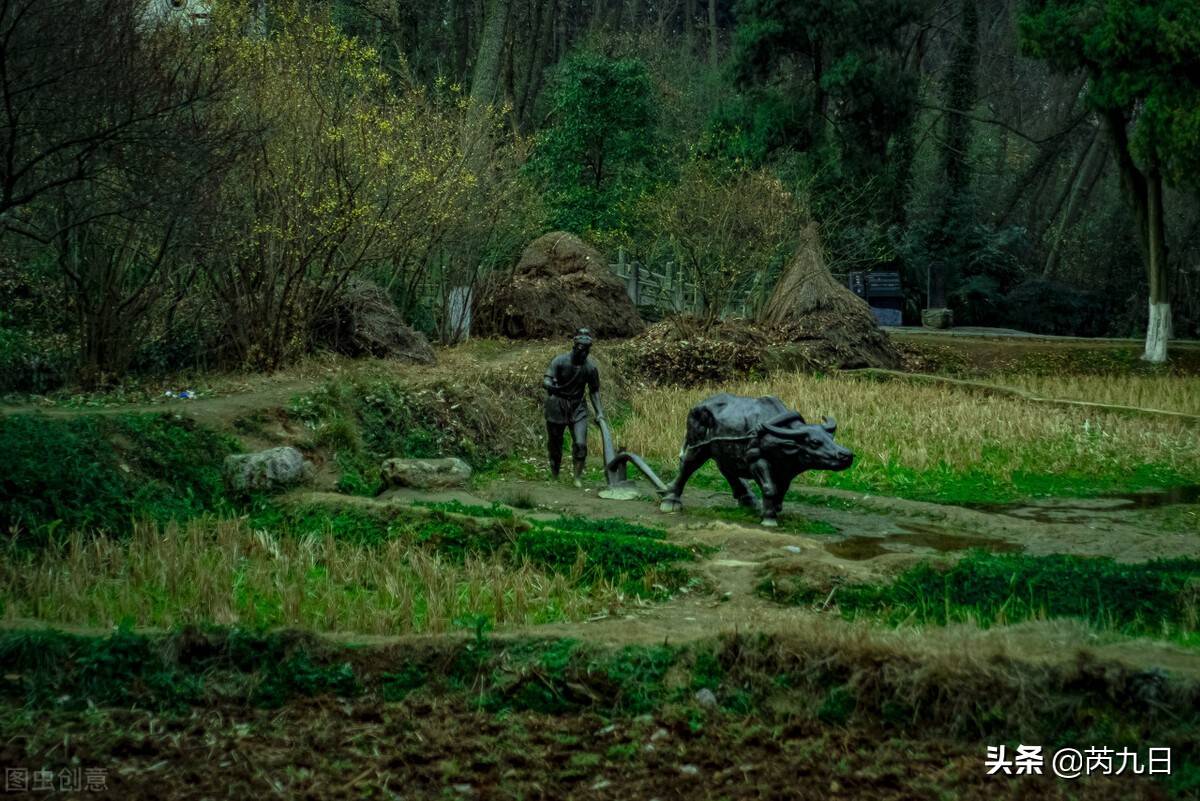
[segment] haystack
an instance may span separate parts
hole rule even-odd
[[[687,315],[680,315],[653,324],[644,332],[621,346],[620,355],[624,367],[646,381],[659,384],[689,386],[720,383],[742,379],[753,371],[761,368],[772,343],[763,331],[753,323],[737,318],[714,321]]]
[[[425,336],[406,325],[401,314],[385,290],[371,281],[355,276],[348,279],[331,306],[315,323],[313,329],[313,344],[353,357],[368,356],[393,358],[416,363],[431,364],[435,362],[435,355]]]
[[[900,364],[900,355],[888,336],[878,326],[867,303],[833,278],[825,262],[819,234],[815,224],[810,224],[802,231],[800,246],[794,259],[782,275],[764,309],[761,321],[772,338],[797,344],[812,365],[847,369],[863,367],[897,368]]]
[[[552,232],[536,239],[525,250],[512,274],[493,275],[478,292],[473,311],[472,334],[480,336],[501,336],[517,339],[563,338],[581,327],[591,328],[600,338],[623,338],[639,334],[645,327],[621,280],[609,271],[607,261],[599,252],[570,233]]]

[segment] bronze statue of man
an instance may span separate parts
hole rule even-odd
[[[599,393],[599,373],[595,364],[588,357],[593,340],[590,329],[582,328],[574,334],[572,351],[556,356],[549,364],[542,384],[548,393],[544,406],[548,437],[548,451],[551,473],[557,479],[561,467],[564,431],[569,429],[571,436],[575,487],[581,487],[587,452],[588,411],[584,392],[589,396],[598,422],[604,419]]]

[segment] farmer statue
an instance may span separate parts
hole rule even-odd
[[[593,339],[589,328],[581,328],[574,334],[572,351],[557,356],[550,362],[542,383],[548,394],[544,406],[548,437],[548,452],[552,477],[558,478],[561,466],[564,430],[569,428],[571,435],[575,487],[581,487],[587,452],[588,411],[584,395],[586,391],[596,412],[597,423],[605,420],[600,401],[599,373],[595,364],[588,358]]]

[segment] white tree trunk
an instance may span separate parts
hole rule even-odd
[[[1149,304],[1149,317],[1146,338],[1145,352],[1142,359],[1151,363],[1164,363],[1167,359],[1167,344],[1173,332],[1171,308],[1169,303],[1155,303],[1152,299]]]

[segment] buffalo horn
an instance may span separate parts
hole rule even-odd
[[[822,426],[831,436],[836,432],[837,426],[837,422],[835,418],[826,416],[823,416],[822,421]]]
[[[788,427],[793,423],[798,421],[803,424],[805,422],[800,413],[792,411],[793,412],[787,412],[762,424],[763,429],[777,436],[788,438],[796,437],[800,432],[796,429]]]

